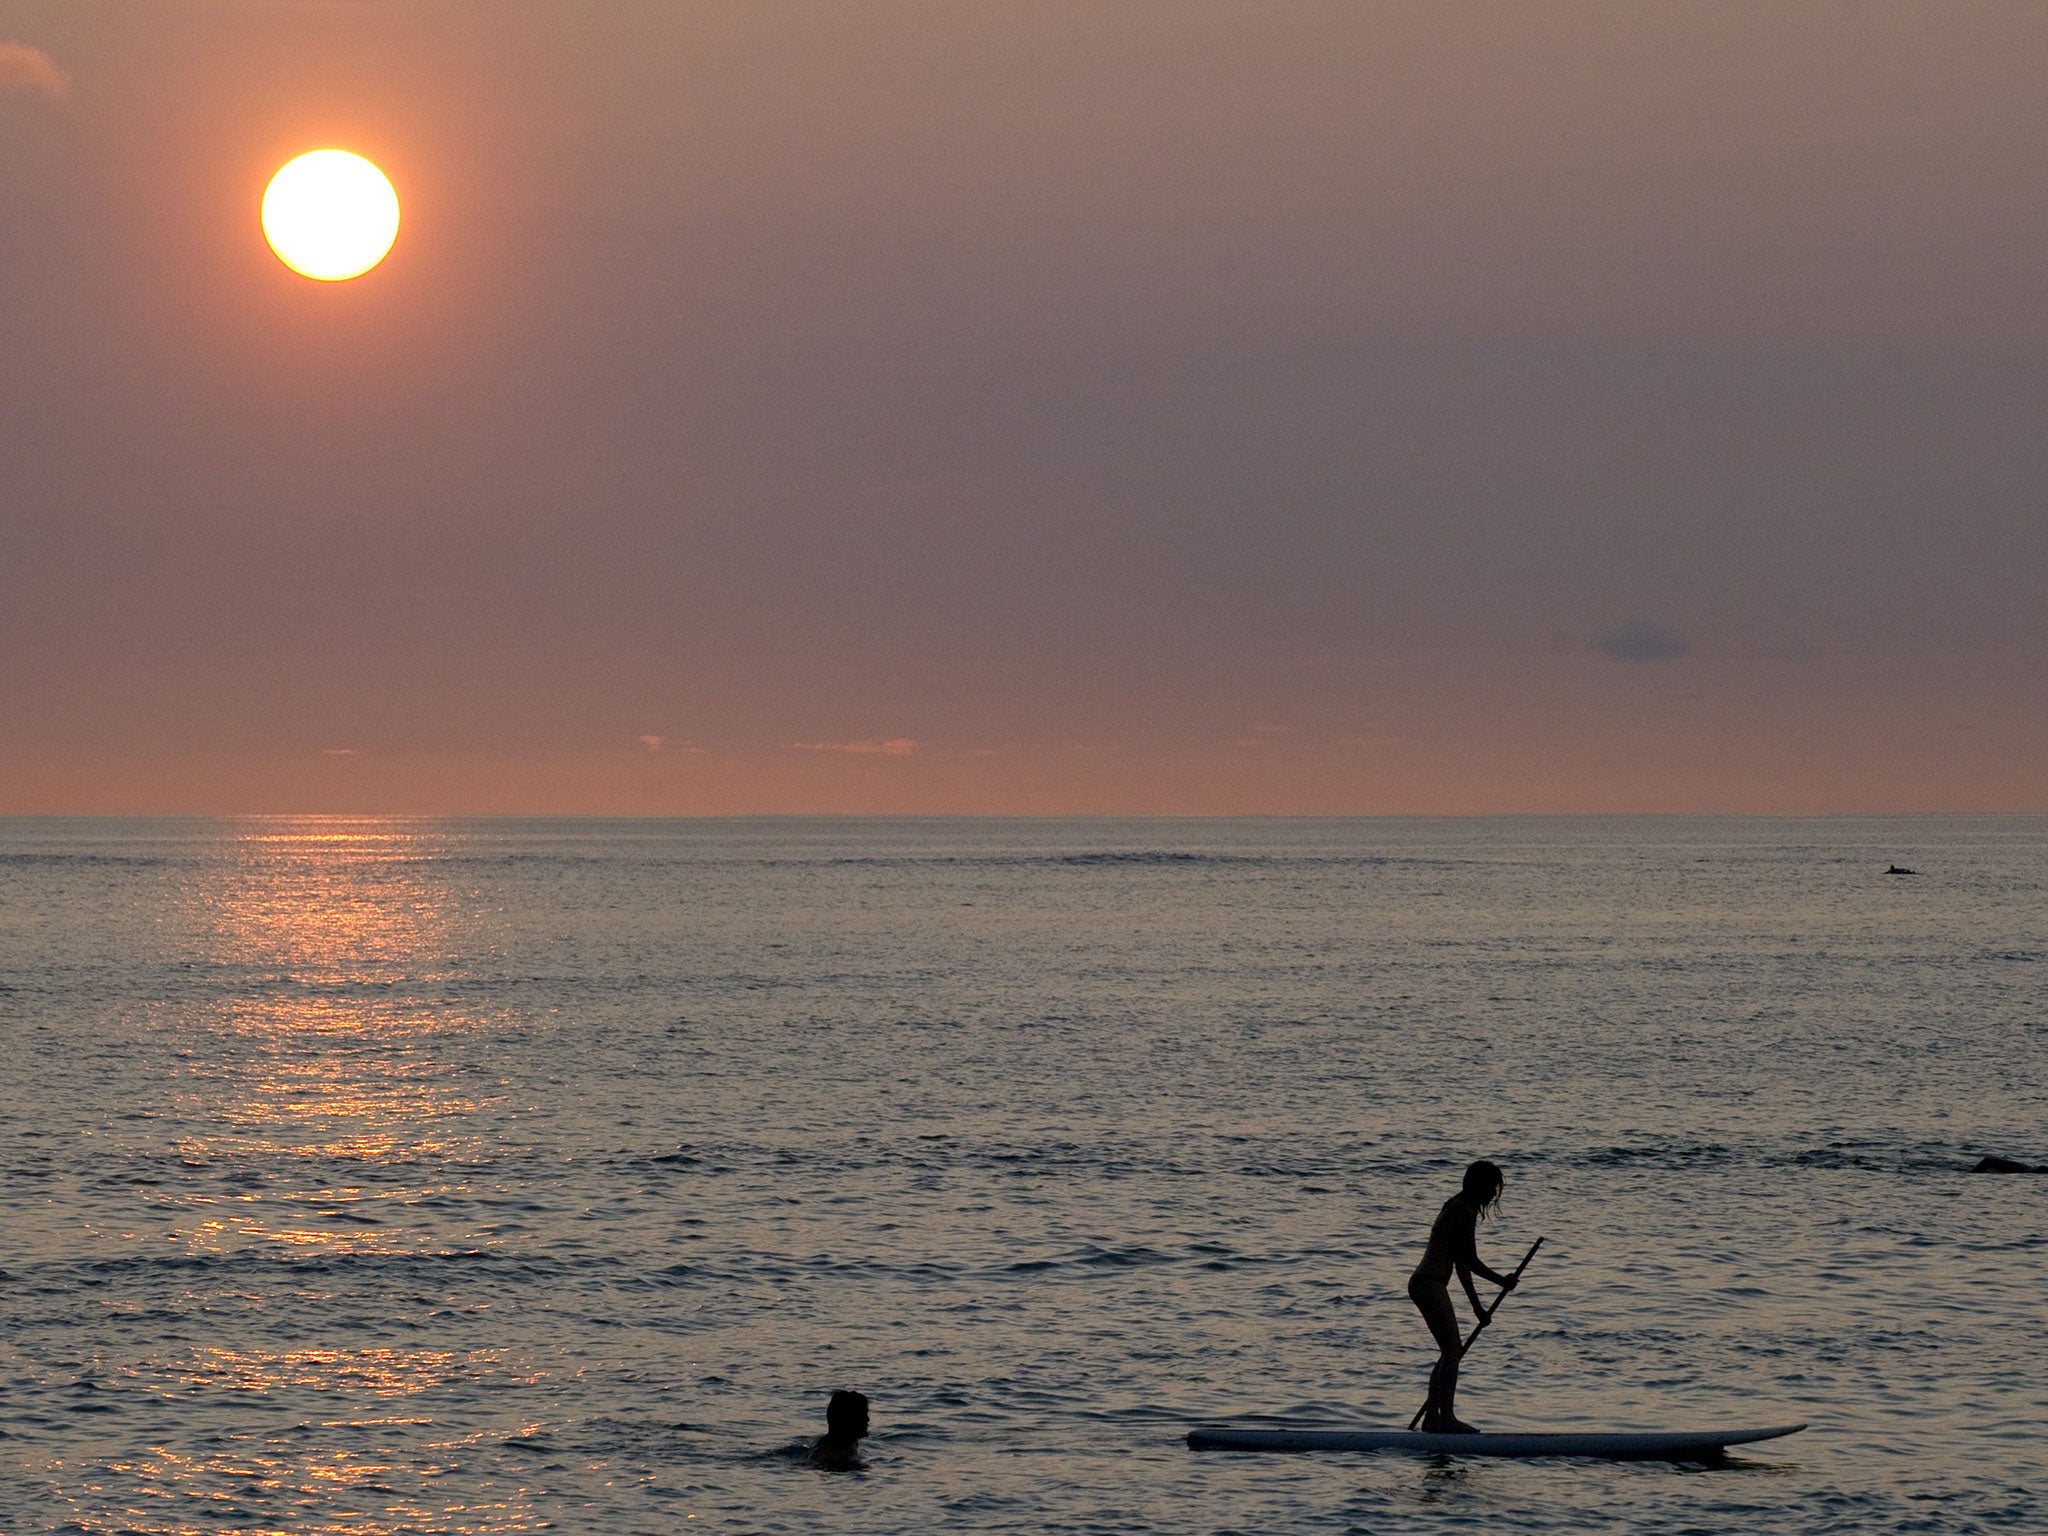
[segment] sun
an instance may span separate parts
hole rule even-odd
[[[319,281],[334,282],[358,277],[380,263],[395,242],[400,216],[398,198],[388,178],[368,160],[344,150],[328,148],[302,154],[276,171],[262,200],[261,221],[265,237],[278,258],[293,271]]]

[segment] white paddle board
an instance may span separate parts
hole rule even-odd
[[[1772,1427],[1717,1430],[1644,1432],[1503,1432],[1460,1434],[1426,1433],[1387,1429],[1345,1430],[1198,1428],[1186,1436],[1190,1449],[1283,1452],[1392,1450],[1419,1454],[1508,1457],[1577,1457],[1685,1461],[1713,1460],[1728,1447],[1790,1435],[1806,1428],[1804,1423]]]

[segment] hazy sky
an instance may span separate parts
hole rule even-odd
[[[0,0],[0,811],[1311,811],[2048,809],[2048,5],[1806,0],[1553,2],[593,0]],[[323,144],[358,150],[392,176],[406,221],[383,267],[339,286],[296,278],[263,245],[256,206],[277,165]]]

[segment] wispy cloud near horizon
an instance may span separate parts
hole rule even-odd
[[[852,755],[874,755],[894,757],[906,757],[916,754],[919,745],[913,738],[875,738],[843,742],[800,742],[791,744],[795,750]]]
[[[18,42],[0,42],[0,92],[18,91],[40,95],[51,101],[61,101],[69,97],[72,83],[69,73],[57,65],[49,55],[38,48]]]
[[[1690,642],[1667,625],[1647,622],[1631,622],[1616,626],[1601,633],[1594,640],[1595,648],[1611,659],[1628,662],[1651,662],[1676,660],[1686,655],[1691,649]]]

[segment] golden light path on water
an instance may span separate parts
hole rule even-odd
[[[392,1252],[408,1244],[376,1220],[375,1207],[445,1192],[430,1170],[479,1147],[463,1123],[483,1106],[467,1063],[450,1050],[477,1022],[459,1009],[393,1002],[400,981],[432,983],[431,958],[444,954],[452,938],[446,891],[418,876],[416,861],[433,851],[424,834],[387,823],[337,825],[324,819],[281,830],[267,824],[238,839],[238,866],[207,899],[214,926],[214,961],[247,972],[256,983],[215,1022],[219,1048],[214,1061],[194,1058],[185,1106],[218,1129],[182,1139],[178,1149],[190,1167],[245,1157],[297,1159],[309,1173],[338,1166],[414,1166],[420,1177],[395,1183],[315,1182],[213,1198],[187,1236],[196,1251],[252,1239],[332,1251]]]
[[[181,1033],[176,1103],[188,1130],[174,1144],[181,1165],[211,1187],[188,1193],[169,1239],[195,1259],[275,1249],[301,1260],[359,1261],[448,1250],[444,1220],[407,1220],[410,1209],[462,1200],[474,1194],[462,1172],[489,1155],[474,1118],[502,1098],[502,1086],[481,1070],[472,1041],[491,1022],[445,995],[432,1003],[437,964],[466,938],[446,884],[424,876],[439,845],[415,823],[317,820],[247,825],[215,879],[188,892],[184,905],[207,967],[234,979],[219,1008],[200,1020],[166,1021]],[[82,1530],[214,1531],[236,1509],[298,1509],[311,1517],[290,1530],[366,1536],[422,1528],[472,1532],[530,1529],[535,1511],[515,1489],[503,1501],[444,1503],[420,1495],[490,1432],[436,1436],[434,1414],[391,1410],[442,1389],[537,1381],[498,1348],[465,1350],[333,1339],[276,1348],[203,1342],[125,1365],[114,1376],[163,1398],[219,1402],[248,1425],[210,1455],[158,1445],[103,1466],[146,1499],[131,1527],[80,1520]],[[373,1449],[381,1433],[414,1436],[402,1451],[408,1492],[394,1484],[395,1461]],[[333,1414],[276,1425],[272,1403],[328,1402]],[[73,1493],[81,1514],[107,1491],[88,1482]],[[262,1299],[250,1294],[241,1323],[261,1328]],[[301,1296],[332,1283],[315,1267],[301,1281]],[[473,1251],[489,1250],[503,1239],[478,1231]],[[212,1304],[234,1313],[234,1296]]]

